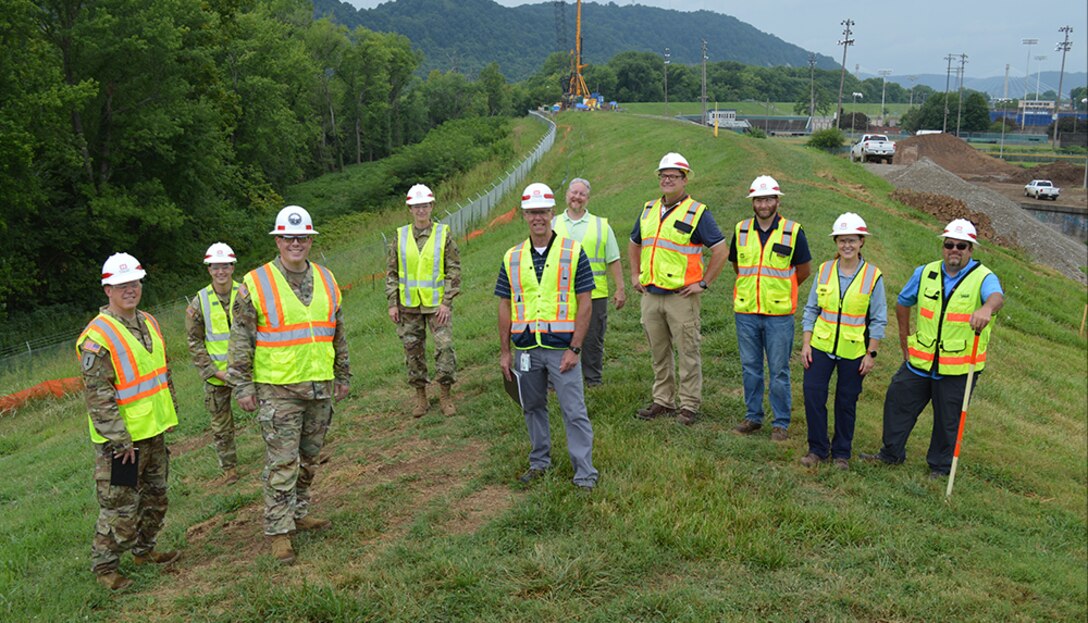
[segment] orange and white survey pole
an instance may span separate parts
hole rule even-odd
[[[971,394],[976,363],[977,353],[980,336],[980,332],[976,332],[974,339],[969,367],[961,410],[957,436],[952,463],[946,490],[946,499],[950,497],[952,493],[964,431],[968,406]]]

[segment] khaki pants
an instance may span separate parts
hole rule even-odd
[[[679,398],[679,408],[697,413],[701,405],[702,380],[700,347],[701,339],[701,294],[696,294],[686,297],[675,294],[663,295],[644,293],[641,300],[641,322],[651,349],[654,380],[652,394],[654,402],[671,409]],[[679,379],[674,373],[674,348],[678,359]]]

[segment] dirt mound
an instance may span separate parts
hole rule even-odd
[[[990,217],[984,212],[970,210],[964,201],[948,196],[905,189],[897,189],[891,195],[893,199],[921,210],[936,217],[942,222],[946,222],[959,218],[966,219],[975,224],[978,235],[982,241],[995,242],[1004,246],[1014,246],[1015,242],[998,234],[993,227]]]
[[[923,158],[928,158],[944,169],[960,176],[987,177],[995,181],[1018,181],[1025,174],[1023,169],[987,155],[976,150],[960,139],[948,134],[933,134],[911,137],[897,143],[895,163],[907,165],[912,164]]]
[[[1047,164],[1039,165],[1028,169],[1024,169],[1015,181],[1026,184],[1034,179],[1046,179],[1050,180],[1059,187],[1070,187],[1082,185],[1084,177],[1084,168],[1065,162],[1054,162]]]

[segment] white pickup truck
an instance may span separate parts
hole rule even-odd
[[[1032,180],[1029,184],[1025,185],[1024,190],[1025,197],[1030,196],[1036,199],[1046,199],[1057,200],[1060,194],[1060,188],[1053,185],[1050,180]]]
[[[850,157],[851,161],[856,162],[885,161],[891,165],[895,154],[895,143],[889,140],[885,135],[871,134],[866,134],[851,148]]]

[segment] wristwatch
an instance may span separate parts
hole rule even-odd
[[[875,359],[876,358],[878,353],[874,350],[875,351],[869,351],[869,353],[868,353],[870,357]]]
[[[705,280],[700,280],[699,284],[704,290],[708,290],[709,289],[709,285],[708,284]]]
[[[582,347],[569,346],[569,350],[571,350],[574,354],[579,355],[580,355],[582,351]]]

